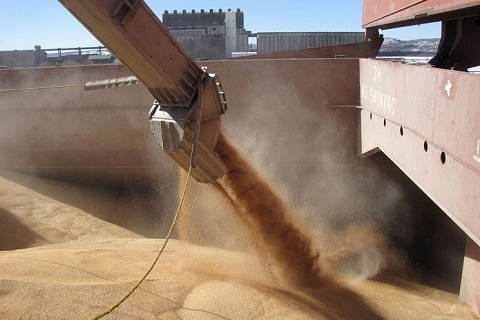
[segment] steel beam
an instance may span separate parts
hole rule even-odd
[[[361,154],[366,155],[381,150],[409,177],[468,235],[461,286],[460,298],[472,307],[478,313],[480,309],[478,281],[478,267],[480,263],[480,159],[480,76],[461,72],[424,67],[424,68],[393,63],[361,59],[360,64],[361,124]]]
[[[477,105],[480,100],[480,76],[459,72],[411,66],[372,60],[361,60],[360,65],[361,115],[361,151],[364,155],[379,149],[386,154],[460,226],[473,241],[480,245],[480,125],[480,110]]]
[[[474,311],[479,315],[480,313],[480,247],[471,240],[467,239],[465,254],[463,265],[462,279],[462,283],[460,293],[460,299],[470,305]]]
[[[480,5],[478,0],[400,0],[391,1],[379,0],[364,0],[363,22],[362,24],[364,28],[376,28],[385,29],[415,25],[422,23],[455,19],[474,16],[480,14]]]

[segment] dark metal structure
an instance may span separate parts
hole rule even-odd
[[[480,312],[480,128],[480,110],[479,105],[480,79],[478,75],[462,72],[480,64],[480,3],[475,0],[404,0],[398,1],[364,0],[363,25],[369,33],[378,33],[378,29],[386,29],[437,21],[442,21],[442,36],[437,54],[430,62],[431,68],[419,67],[369,60],[360,60],[361,120],[361,147],[363,156],[380,150],[396,163],[467,235],[467,240],[460,293],[460,298],[471,306],[476,312]]]

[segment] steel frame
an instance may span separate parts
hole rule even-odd
[[[480,309],[480,302],[478,298],[479,286],[478,280],[480,263],[478,259],[480,255],[480,147],[480,107],[480,76],[457,71],[405,65],[383,61],[360,59],[360,94],[361,98],[360,143],[361,154],[365,156],[381,150],[444,211],[469,237],[465,256],[460,298],[465,301],[478,313]]]

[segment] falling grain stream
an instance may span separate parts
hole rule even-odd
[[[256,246],[268,260],[273,261],[279,269],[283,280],[292,285],[300,287],[317,287],[325,281],[320,275],[320,266],[319,262],[320,254],[314,247],[311,240],[299,227],[293,219],[290,209],[275,190],[234,147],[225,137],[220,136],[217,146],[217,151],[228,168],[228,172],[225,177],[216,184],[217,189],[234,205],[237,212],[248,227],[250,234]]]
[[[325,275],[321,272],[320,253],[307,233],[303,231],[295,220],[292,210],[275,189],[252,165],[235,147],[225,136],[220,135],[216,150],[228,168],[228,172],[225,177],[217,182],[216,187],[230,202],[235,208],[240,218],[246,225],[255,247],[277,273],[281,280],[281,284],[294,289],[285,291],[294,299],[308,302],[312,308],[317,309],[331,319],[342,319],[351,318],[357,315],[361,319],[383,319],[364,302],[362,298],[330,277]],[[330,298],[331,292],[335,292],[335,299]]]

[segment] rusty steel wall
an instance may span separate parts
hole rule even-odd
[[[267,60],[257,61],[253,60],[245,61],[241,60],[205,61],[202,65],[208,67],[208,72],[216,73],[223,85],[226,93],[229,107],[250,106],[289,106],[293,107],[306,106],[353,105],[358,105],[359,100],[358,85],[358,59],[293,59],[291,60]]]
[[[97,179],[114,183],[125,180],[117,172],[139,174],[139,168],[162,167],[169,163],[168,158],[161,150],[157,150],[155,140],[151,135],[147,114],[154,99],[143,85],[137,85],[106,90],[84,91],[82,84],[91,81],[130,75],[126,68],[120,65],[91,66],[23,69],[0,70],[0,89],[45,87],[50,89],[0,92],[0,111],[2,115],[0,129],[0,167],[31,169],[40,172],[59,173],[85,179]],[[62,87],[71,85],[80,85],[75,87]]]
[[[460,296],[462,300],[468,304],[478,314],[480,314],[480,247],[474,242],[468,238],[467,240],[464,261],[463,261],[462,284],[460,292]]]
[[[480,97],[480,78],[476,75],[460,72],[412,66],[372,60],[361,60],[360,84],[362,113],[362,152],[367,153],[378,147],[397,163],[405,172],[457,222],[472,239],[480,245],[480,220],[478,214],[480,202],[480,160],[479,156],[480,134],[478,104]]]
[[[106,90],[84,91],[83,87],[62,87],[73,85],[81,85],[87,81],[103,79],[128,74],[125,68],[120,65],[98,67],[67,67],[1,70],[1,89],[16,88],[24,88],[51,87],[51,89],[13,92],[3,92],[0,107],[2,114],[2,120],[0,144],[3,151],[0,156],[0,163],[4,166],[93,166],[97,165],[108,166],[137,166],[158,164],[156,157],[145,154],[143,147],[150,129],[144,119],[153,100],[142,85],[138,85]]]
[[[360,63],[361,121],[361,150],[365,156],[380,150],[384,153],[440,207],[470,238],[468,253],[478,252],[480,244],[480,163],[480,112],[479,106],[480,96],[480,79],[478,75],[461,72],[362,59]],[[466,259],[464,277],[462,283],[462,299],[468,302],[478,312],[480,308],[479,301],[473,297],[478,293],[478,281],[474,280],[477,273],[472,267],[480,262]]]
[[[56,173],[76,179],[82,177],[89,179],[97,178],[106,181],[125,181],[136,175],[148,181],[148,168],[165,168],[169,172],[176,171],[176,165],[156,144],[148,123],[148,112],[154,99],[143,85],[137,85],[104,90],[84,91],[83,86],[60,88],[66,85],[80,85],[87,81],[127,76],[131,73],[121,65],[68,67],[0,70],[0,89],[40,87],[53,87],[49,89],[12,92],[1,92],[0,109],[0,167],[29,169],[50,174]],[[254,106],[264,108],[266,116],[277,115],[270,108],[277,107],[284,112],[289,107],[302,107],[298,111],[319,106],[346,105],[357,106],[359,101],[358,86],[358,60],[337,60],[330,60],[240,61],[232,62],[228,61],[210,62],[203,64],[209,67],[209,71],[218,73],[226,91],[230,109],[223,118],[225,128],[235,132],[245,130],[245,122],[239,120],[244,116],[236,114],[242,109]],[[307,129],[299,125],[299,132],[305,136]],[[353,142],[356,133],[352,127]]]
[[[355,166],[357,151],[357,131],[359,94],[358,59],[291,59],[283,60],[210,61],[205,64],[210,72],[217,73],[225,91],[229,109],[222,118],[222,131],[234,140],[237,147],[247,154],[261,172],[277,180],[294,194],[301,198],[300,190],[319,185],[317,174],[329,172],[329,177],[333,176],[333,171],[347,176],[350,169]],[[338,179],[337,184],[343,183]]]
[[[371,28],[375,27],[383,29],[412,25],[461,17],[467,13],[471,16],[480,13],[480,3],[476,0],[452,0],[448,1],[442,0],[391,0],[387,1],[383,0],[364,0],[363,22],[362,24],[364,28]]]

